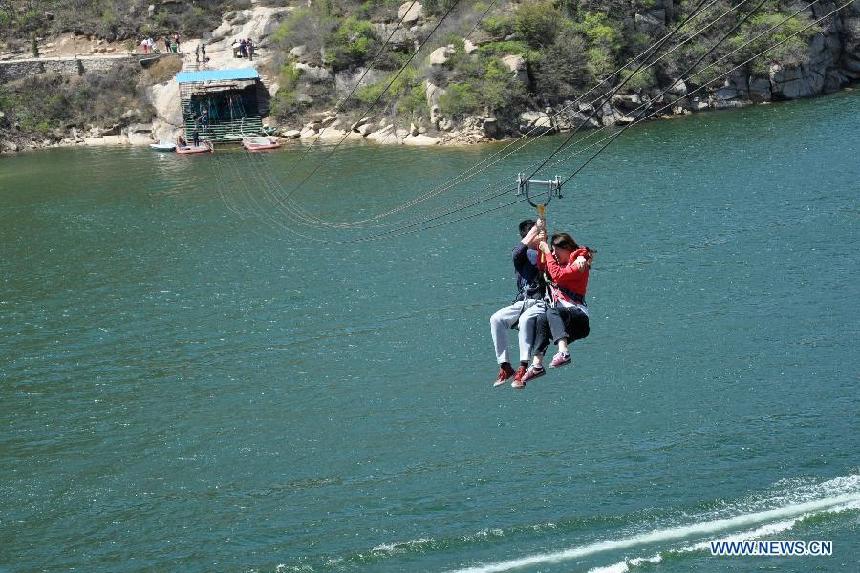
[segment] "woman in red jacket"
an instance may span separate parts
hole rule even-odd
[[[558,351],[552,359],[550,367],[557,368],[570,363],[569,341],[587,337],[590,331],[588,309],[585,302],[593,253],[588,247],[579,246],[568,233],[557,233],[552,236],[549,245],[544,241],[539,244],[539,248],[545,255],[538,265],[538,269],[546,271],[552,281],[549,285],[551,301],[546,313],[546,317],[552,340],[558,347]],[[541,361],[549,341],[544,333],[542,342],[539,340],[533,364],[522,378],[522,382],[546,374]]]

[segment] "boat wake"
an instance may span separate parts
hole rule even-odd
[[[531,555],[521,558],[477,565],[455,570],[451,573],[492,573],[509,571],[532,566],[562,563],[606,552],[661,546],[656,553],[646,552],[651,556],[626,559],[604,566],[590,569],[590,573],[624,573],[639,565],[659,563],[668,555],[709,550],[711,540],[751,540],[787,531],[806,519],[824,514],[860,510],[860,475],[849,475],[811,486],[802,486],[768,496],[759,501],[749,500],[698,517],[693,523],[654,529],[623,537],[594,542],[557,551]],[[751,506],[771,505],[770,509],[749,510]],[[732,516],[721,517],[728,513],[736,513]]]

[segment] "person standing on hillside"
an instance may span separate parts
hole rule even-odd
[[[180,42],[181,37],[179,33],[177,31],[174,35],[174,40],[176,47],[176,49],[177,53],[181,53],[181,49]]]

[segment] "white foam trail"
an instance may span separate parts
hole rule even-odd
[[[648,544],[678,540],[693,536],[700,536],[774,520],[783,520],[788,517],[796,517],[842,506],[860,503],[860,492],[854,492],[786,506],[775,509],[736,516],[729,518],[676,527],[657,530],[623,539],[603,541],[552,553],[539,554],[517,559],[480,565],[457,570],[451,573],[497,573],[534,565],[563,562],[602,552],[629,548]],[[797,520],[790,520],[792,525]]]
[[[756,529],[723,537],[714,541],[723,541],[728,542],[750,540],[776,534],[790,529],[799,521],[812,514],[805,515],[792,519],[765,525]],[[590,569],[587,573],[626,573],[635,567],[645,563],[658,563],[662,561],[663,555],[659,553],[648,558],[636,558]],[[677,549],[669,550],[665,553],[683,553],[710,550],[710,540]]]
[[[751,540],[774,535],[792,529],[797,523],[815,514],[808,513],[792,519],[764,525],[759,528],[722,537],[714,541],[726,542]],[[635,567],[645,563],[660,563],[664,557],[661,553],[648,558],[636,558],[590,569],[587,573],[626,573]],[[665,553],[683,553],[710,550],[710,540],[677,549],[669,550]],[[837,513],[854,510],[860,510],[860,500],[828,508],[820,513]]]

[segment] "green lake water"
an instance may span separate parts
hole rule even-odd
[[[254,157],[234,149],[196,158],[158,154],[146,149],[65,149],[0,158],[0,571],[364,572],[541,571],[857,571],[860,567],[860,397],[858,225],[860,221],[860,94],[849,94],[653,123],[630,130],[570,183],[549,209],[549,224],[598,249],[589,292],[593,334],[573,347],[574,364],[532,382],[525,391],[491,387],[496,371],[487,317],[511,299],[515,289],[510,257],[518,222],[534,212],[510,194],[465,208],[463,202],[541,161],[562,139],[545,137],[454,188],[360,229],[330,224],[374,218],[432,189],[503,148],[503,144],[461,149],[343,146],[298,190],[295,184],[332,149],[293,147]],[[713,557],[703,542],[731,538],[833,541],[831,557]],[[542,173],[566,176],[584,155]]]

